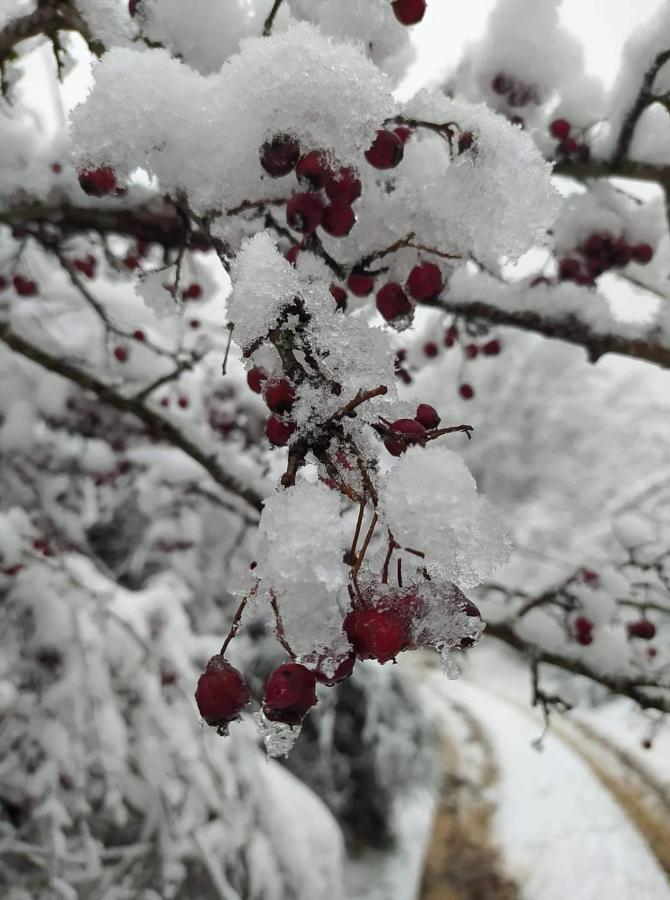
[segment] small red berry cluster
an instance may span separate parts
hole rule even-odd
[[[336,656],[327,652],[315,654],[304,660],[308,665],[294,661],[282,663],[270,673],[265,683],[262,710],[267,720],[292,726],[299,726],[307,712],[317,704],[316,683],[331,687],[349,677],[353,672],[356,660],[375,660],[383,664],[395,660],[398,654],[425,645],[412,637],[412,622],[425,614],[424,602],[415,587],[380,592],[377,597],[374,590],[367,590],[367,606],[360,605],[345,616],[342,627],[352,649]],[[251,694],[240,672],[218,654],[210,659],[198,682],[195,697],[200,714],[207,723],[225,734],[230,723],[238,718],[251,699]],[[481,620],[481,614],[477,607],[458,591],[453,601],[466,617]],[[466,636],[459,639],[455,649],[464,650],[474,645],[476,638]]]
[[[525,107],[531,104],[535,104],[539,102],[539,95],[536,87],[523,81],[512,75],[502,72],[498,72],[493,78],[491,82],[491,89],[497,96],[504,97],[508,106],[515,108]]]
[[[590,148],[583,140],[583,136],[579,138],[574,136],[571,123],[567,120],[563,118],[559,118],[552,121],[549,127],[550,134],[559,142],[557,148],[557,156],[563,160],[569,160],[574,162],[587,163],[590,159]]]
[[[558,266],[558,281],[573,281],[578,284],[591,286],[595,284],[597,277],[613,268],[623,268],[631,262],[646,264],[650,262],[654,253],[653,247],[648,243],[632,244],[623,237],[614,238],[607,234],[592,234],[569,255],[560,259]]]
[[[112,196],[118,196],[122,194],[123,190],[118,183],[116,174],[113,168],[109,166],[100,166],[102,167],[87,168],[80,170],[78,174],[79,182],[82,189],[87,195],[95,197]]]
[[[644,616],[626,624],[626,632],[629,639],[635,640],[652,641],[656,634],[656,626]],[[594,637],[593,633],[595,626],[593,620],[582,614],[575,618],[572,624],[572,636],[581,646],[588,646],[593,643]],[[600,578],[597,572],[590,569],[583,569],[577,576],[579,580],[595,590],[600,584]],[[653,648],[649,648],[648,654],[653,657],[655,653]]]
[[[262,396],[273,415],[266,420],[265,433],[270,443],[274,446],[284,446],[296,429],[296,422],[289,417],[296,398],[295,386],[285,377],[278,378],[270,377],[261,367],[252,367],[247,374],[247,383],[251,390]]]

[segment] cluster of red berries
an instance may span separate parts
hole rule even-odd
[[[643,618],[627,624],[626,631],[629,639],[638,639],[648,641],[652,640],[656,634],[656,629],[653,623],[647,619]],[[574,622],[574,637],[579,644],[583,646],[589,646],[593,641],[593,637],[594,623],[588,618],[584,616],[578,616]]]
[[[551,122],[549,129],[551,135],[558,141],[557,154],[561,159],[570,160],[575,162],[586,163],[590,160],[590,147],[580,139],[575,137],[572,133],[572,126],[570,122],[562,117]]]
[[[606,234],[592,234],[569,255],[560,260],[558,266],[558,277],[560,281],[572,281],[582,285],[594,285],[597,277],[612,268],[623,268],[631,262],[646,264],[650,262],[654,253],[653,247],[647,243],[631,244],[622,237],[614,238]]]
[[[286,378],[270,378],[266,372],[260,367],[252,367],[247,374],[247,383],[251,390],[262,395],[270,411],[275,414],[266,419],[265,434],[272,446],[284,446],[296,429],[296,424],[289,416],[296,398],[295,386]]]
[[[301,155],[298,141],[290,135],[277,135],[261,147],[260,154],[261,167],[273,178],[283,177],[295,170],[298,181],[308,189],[293,195],[287,203],[286,211],[287,223],[294,230],[306,236],[313,234],[319,226],[332,237],[343,237],[351,231],[356,220],[352,205],[361,195],[362,186],[353,168],[344,166],[334,171],[325,152],[321,150],[314,150]],[[324,193],[329,203],[324,202]]]
[[[537,89],[534,85],[528,84],[511,75],[500,72],[494,76],[491,82],[491,88],[495,94],[505,98],[508,106],[515,108],[527,106],[533,103],[539,103],[539,98]]]
[[[422,601],[416,590],[408,588],[384,594],[376,604],[350,611],[343,620],[343,628],[352,649],[334,659],[326,653],[305,660],[310,666],[295,662],[283,663],[272,671],[266,680],[262,704],[263,712],[268,720],[294,726],[300,725],[305,715],[317,702],[316,683],[332,686],[352,675],[356,660],[376,660],[382,664],[394,660],[401,651],[416,649],[419,644],[412,636],[412,622],[422,611]],[[211,658],[198,682],[195,695],[200,714],[207,723],[225,733],[228,725],[237,718],[252,698],[241,673],[218,654]],[[482,619],[476,606],[462,595],[456,601],[461,612],[470,618]],[[475,639],[467,636],[458,641],[458,649],[466,649],[474,644]]]
[[[385,429],[383,442],[388,452],[397,457],[403,454],[409,446],[417,444],[424,445],[430,438],[430,432],[438,428],[441,418],[435,408],[428,404],[423,403],[418,405],[414,419],[402,418],[390,423],[385,423]]]
[[[430,303],[438,298],[444,287],[444,282],[440,268],[432,262],[423,262],[414,267],[411,271],[404,286],[397,282],[389,282],[381,287],[376,293],[376,308],[385,321],[396,326],[409,320],[413,312],[415,302]],[[347,282],[353,293],[357,293],[369,287],[371,292],[374,283],[371,277],[352,273]]]
[[[418,23],[423,19],[426,9],[426,0],[393,0],[391,5],[396,18],[400,23],[406,26],[414,25]]]

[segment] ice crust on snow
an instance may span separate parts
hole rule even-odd
[[[444,447],[434,444],[426,448],[412,447],[401,457],[380,486],[380,507],[384,520],[400,544],[426,553],[425,563],[429,571],[462,587],[473,587],[491,575],[508,560],[510,541],[503,523],[491,505],[477,494],[475,481],[460,457]]]

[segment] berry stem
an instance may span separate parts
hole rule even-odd
[[[286,637],[280,611],[279,610],[277,599],[274,591],[270,591],[271,603],[275,618],[277,638],[288,654],[295,661],[296,655],[290,646]]]
[[[256,592],[258,585],[258,581],[251,592],[243,597],[236,611],[231,624],[228,634],[225,639],[220,651],[220,656],[224,656],[229,645],[238,632],[241,621],[241,618],[249,598],[251,596]]]
[[[374,389],[364,392],[359,391],[357,395],[342,408],[332,415],[332,419],[336,421],[341,419],[353,412],[356,408],[365,402],[377,396],[384,395],[389,391],[385,385],[381,385]]]
[[[352,577],[355,577],[360,569],[363,562],[378,521],[378,515],[375,511],[370,524],[360,553],[352,570]]]
[[[355,531],[353,537],[351,548],[349,552],[348,559],[349,563],[353,565],[356,559],[356,553],[358,538],[359,538],[366,506],[364,501],[362,500],[359,505],[359,509]]]

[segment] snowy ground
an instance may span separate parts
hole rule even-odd
[[[543,725],[541,715],[530,708],[528,670],[491,642],[470,655],[463,678],[448,682],[433,659],[412,655],[403,665],[409,677],[418,682],[423,703],[432,716],[442,719],[452,750],[446,767],[456,767],[458,777],[442,786],[443,801],[460,779],[483,782],[481,759],[477,762],[477,741],[491,757],[487,784],[482,785],[483,801],[491,806],[490,842],[499,851],[498,866],[502,878],[509,878],[524,900],[670,900],[670,883],[667,873],[670,854],[670,735],[659,735],[651,751],[640,748],[647,733],[629,704],[618,701],[590,710],[581,709],[568,718],[554,717],[555,724],[537,749]],[[439,853],[445,823],[435,816],[438,798],[423,794],[400,806],[399,813],[401,840],[397,855],[369,857],[349,867],[347,895],[352,900],[407,900],[471,898],[473,894],[450,885],[420,889],[426,859]],[[504,895],[493,888],[479,895],[482,900],[496,900]],[[466,720],[471,723],[469,734],[463,726]]]

